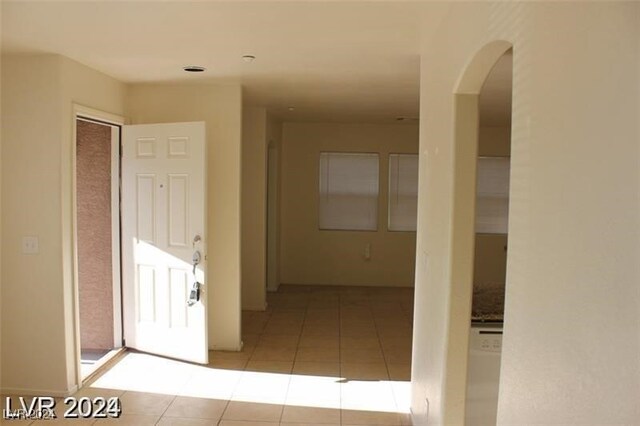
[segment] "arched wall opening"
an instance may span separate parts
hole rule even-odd
[[[453,190],[450,247],[450,291],[447,328],[447,345],[445,363],[444,424],[464,424],[469,356],[469,337],[471,322],[471,309],[473,290],[475,240],[475,227],[476,187],[480,116],[479,98],[484,84],[492,69],[502,56],[512,48],[512,44],[506,41],[498,40],[487,44],[477,52],[466,67],[458,81],[454,93],[454,139],[453,162]]]

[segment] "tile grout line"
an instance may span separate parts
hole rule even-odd
[[[376,330],[376,335],[378,339],[379,346],[383,356],[385,366],[387,373],[387,383],[391,390],[391,394],[393,395],[393,400],[395,408],[395,413],[398,419],[398,424],[402,424],[402,419],[400,414],[397,400],[395,391],[393,387],[390,383],[391,381],[391,372],[390,372],[388,359],[383,347],[382,342],[378,328],[378,323],[374,317],[374,326]]]
[[[157,425],[162,420],[164,416],[171,406],[176,400],[178,396],[177,392],[173,397],[173,398],[159,417],[157,422],[155,424]],[[193,371],[187,380],[186,379],[182,388],[182,389],[186,388],[190,379],[194,377],[195,373]]]
[[[223,421],[223,417],[225,413],[228,408],[231,401],[232,396],[233,398],[233,393],[232,393],[230,398],[226,401],[224,409],[221,411],[220,416],[216,424],[217,425],[218,425]]]
[[[217,425],[224,421],[224,415],[229,408],[236,391],[238,388],[245,372],[247,371],[248,365],[251,360],[256,349],[264,334],[264,332],[268,323],[271,319],[272,311],[268,315],[267,320],[261,330],[258,334],[258,340],[255,344],[251,351],[251,353],[245,360],[244,366],[241,371],[240,376],[233,388],[228,399],[227,399],[225,407],[221,414],[219,419]]]
[[[289,375],[289,380],[287,386],[287,390],[285,393],[285,399],[283,403],[282,407],[278,424],[282,424],[283,414],[284,416],[284,411],[289,394],[289,390],[293,374],[293,369],[294,369],[298,353],[299,347],[302,332],[305,323],[308,310],[308,305],[309,301],[307,300],[306,306],[304,312],[302,324],[299,331],[297,340],[296,347]]]
[[[224,421],[224,416],[226,412],[229,408],[230,404],[239,385],[247,368],[249,363],[263,334],[264,329],[269,320],[270,320],[271,314],[269,314],[269,317],[262,328],[259,334],[258,342],[256,342],[251,351],[251,353],[244,361],[244,365],[237,381],[234,385],[231,391],[227,400],[225,406],[220,415],[217,425],[218,425]]]
[[[268,324],[271,319],[273,311],[269,311],[268,309],[264,311],[267,313],[267,319],[264,323],[258,334],[258,338],[254,345],[253,346],[251,352],[246,359],[246,362],[243,371],[246,370],[247,367],[249,363],[252,359],[257,347],[262,339],[264,335],[264,332]]]
[[[173,398],[167,406],[159,417],[157,422],[155,424],[157,425],[162,419],[164,415],[175,401],[177,397],[177,395],[173,395]]]

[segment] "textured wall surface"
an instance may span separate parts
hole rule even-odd
[[[109,349],[113,347],[113,306],[111,228],[111,127],[82,121],[77,122],[77,207],[78,235],[77,240],[80,311],[81,348],[86,349]]]

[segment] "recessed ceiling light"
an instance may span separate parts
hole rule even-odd
[[[203,72],[207,69],[205,67],[199,66],[189,65],[191,66],[187,66],[183,67],[183,70],[187,72],[191,72],[195,73],[199,72]]]
[[[243,55],[242,57],[243,61],[249,63],[254,61],[256,57],[253,55]]]
[[[289,107],[288,108],[289,111],[294,111],[295,109],[295,107],[291,106]]]

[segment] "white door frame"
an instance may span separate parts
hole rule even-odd
[[[112,187],[111,201],[112,209],[116,214],[112,214],[112,260],[114,316],[113,320],[114,332],[114,349],[122,346],[121,284],[120,279],[121,274],[120,253],[120,129],[125,123],[124,117],[112,114],[77,104],[73,104],[72,159],[72,228],[73,270],[74,332],[76,376],[76,384],[78,389],[82,387],[80,321],[77,236],[77,183],[76,179],[77,167],[76,161],[77,149],[77,121],[84,119],[89,121],[94,120],[112,126],[111,153],[111,165]]]

